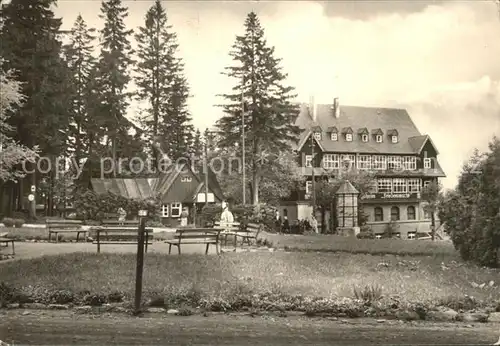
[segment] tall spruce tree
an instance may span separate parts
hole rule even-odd
[[[168,22],[167,14],[160,1],[157,0],[146,14],[144,26],[140,27],[136,37],[138,44],[137,54],[138,60],[136,69],[137,75],[135,81],[138,87],[137,100],[148,102],[148,106],[141,118],[143,124],[150,139],[159,136],[167,149],[166,154],[173,159],[185,156],[191,151],[191,145],[193,138],[193,128],[190,115],[187,109],[187,100],[189,96],[189,88],[183,73],[183,65],[182,60],[176,57],[178,47],[177,38]]]
[[[102,2],[100,18],[105,19],[104,27],[101,31],[101,49],[98,64],[98,80],[101,102],[99,123],[106,132],[108,143],[111,147],[111,155],[116,163],[120,150],[127,146],[130,139],[127,132],[129,123],[125,117],[130,95],[125,89],[131,79],[129,67],[134,63],[131,57],[132,51],[129,37],[134,30],[127,30],[124,21],[128,14],[128,9],[123,5],[121,0],[106,0]],[[116,169],[113,173],[116,177]]]
[[[96,119],[90,114],[89,109],[92,105],[89,102],[88,94],[89,92],[88,87],[92,84],[91,75],[96,61],[92,55],[93,49],[94,35],[95,29],[89,28],[81,15],[79,14],[70,33],[70,43],[64,46],[65,57],[71,74],[71,112],[73,121],[70,125],[70,134],[74,139],[73,148],[76,161],[79,162],[84,156],[88,155],[90,145],[89,136],[89,130],[93,131],[97,130]]]
[[[222,105],[225,114],[218,122],[218,126],[223,135],[219,145],[227,147],[234,147],[236,143],[240,143],[242,138],[242,103],[245,103],[245,111],[244,124],[246,143],[246,159],[250,168],[252,200],[253,204],[259,204],[259,183],[264,171],[263,166],[264,162],[263,153],[268,152],[276,153],[280,151],[289,151],[291,143],[298,138],[299,128],[293,124],[299,111],[298,106],[290,102],[296,96],[292,94],[294,87],[285,86],[284,82],[287,76],[280,66],[280,60],[274,56],[274,48],[268,46],[264,36],[264,31],[255,12],[250,12],[245,22],[245,35],[237,36],[230,55],[236,64],[226,68],[224,74],[236,80],[236,84],[232,89],[233,93],[220,95],[228,102]]]
[[[22,83],[22,93],[25,97],[25,102],[14,110],[9,122],[15,130],[14,139],[28,147],[39,146],[41,155],[48,156],[53,160],[64,151],[67,138],[66,132],[68,125],[68,71],[62,58],[61,49],[62,44],[58,37],[61,19],[56,18],[50,6],[55,5],[55,0],[13,0],[2,8],[3,26],[0,39],[2,43],[2,54],[5,59],[4,70],[13,72],[12,78]],[[36,185],[41,176],[35,171],[31,176],[31,184]],[[48,212],[52,214],[52,193],[48,199]],[[54,178],[53,169],[48,176],[52,186]],[[23,193],[21,184],[17,192]],[[23,199],[19,198],[19,208]],[[34,215],[34,207],[30,211]]]

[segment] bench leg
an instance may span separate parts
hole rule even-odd
[[[14,243],[16,242],[13,241],[11,242],[12,246],[12,255],[15,255],[15,244]]]
[[[209,246],[211,244],[207,243],[206,248],[205,254],[207,255],[208,254]]]
[[[58,243],[58,233],[55,233],[55,240],[56,238],[55,242]]]
[[[177,245],[178,249],[178,253],[180,256],[181,252],[181,248],[180,243],[179,245]]]
[[[215,244],[216,250],[216,254],[219,255],[220,255],[221,252],[219,247],[219,243],[217,241]]]
[[[169,244],[169,254],[171,254],[171,250],[172,244]]]
[[[49,235],[48,240],[49,244],[51,241],[51,236],[52,234],[49,230]]]
[[[79,238],[80,232],[77,232],[76,242],[80,241],[79,240]]]

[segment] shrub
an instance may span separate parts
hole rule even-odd
[[[360,230],[360,233],[357,234],[357,238],[360,239],[375,239],[375,235],[373,231],[370,227],[365,225],[366,226],[362,226]]]
[[[148,210],[148,216],[158,215],[160,204],[161,206],[160,200],[156,198],[144,200],[129,199],[122,196],[111,193],[101,194],[97,194],[89,189],[84,191],[80,191],[74,195],[74,202],[78,217],[85,220],[102,220],[106,214],[112,213],[116,213],[117,209],[121,207],[127,212],[127,217],[132,218],[137,216],[139,210],[143,209]]]
[[[14,219],[14,226],[17,228],[19,228],[23,226],[25,222],[25,220],[23,219]]]
[[[500,197],[498,190],[500,183],[499,177],[500,165],[500,140],[494,138],[489,145],[489,152],[482,154],[476,151],[462,169],[456,189],[445,196],[443,201],[438,205],[438,215],[441,222],[445,224],[445,230],[450,236],[456,249],[460,252],[463,259],[472,260],[484,266],[495,267],[500,266],[500,254],[498,250],[500,246]]]
[[[356,287],[353,288],[354,297],[358,300],[362,300],[366,303],[370,304],[382,298],[382,289],[380,286],[376,285],[375,286],[371,285],[372,286],[368,285],[363,288],[359,289]]]
[[[15,223],[15,220],[12,218],[7,217],[3,219],[2,222],[5,226],[6,227],[14,227]]]
[[[75,298],[72,292],[65,290],[60,290],[54,292],[50,294],[49,300],[51,303],[60,304],[66,304],[71,303],[73,302]]]
[[[201,212],[202,224],[204,224],[213,225],[215,222],[220,220],[220,216],[222,212],[222,206],[219,202],[215,204],[209,204],[203,207]]]
[[[119,303],[124,301],[125,296],[122,292],[116,291],[114,292],[113,292],[108,295],[108,299],[109,303]]]

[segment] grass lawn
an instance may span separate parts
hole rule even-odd
[[[286,296],[296,295],[327,298],[342,297],[353,298],[353,287],[382,286],[382,295],[395,296],[401,301],[414,302],[445,301],[451,297],[473,296],[481,300],[494,301],[500,296],[499,281],[490,287],[489,280],[499,280],[500,272],[458,262],[446,256],[420,257],[376,256],[359,254],[355,255],[343,253],[275,252],[271,253],[231,253],[220,256],[206,256],[197,254],[177,256],[167,256],[160,254],[147,254],[144,268],[144,297],[176,297],[192,295],[207,299],[232,300],[243,295],[247,297],[264,292],[276,292]],[[29,294],[59,290],[66,290],[77,294],[84,291],[105,295],[119,291],[129,297],[133,295],[135,276],[135,254],[100,253],[73,253],[12,261],[0,265],[0,280]],[[472,282],[479,284],[486,283],[484,288],[473,287]]]
[[[283,248],[292,251],[306,251],[345,252],[355,254],[370,254],[374,255],[379,254],[409,255],[420,256],[437,255],[458,256],[451,242],[423,240],[387,239],[359,239],[352,237],[346,237],[334,235],[283,235],[261,232],[259,238],[277,248]]]

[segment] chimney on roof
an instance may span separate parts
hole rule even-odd
[[[317,119],[317,108],[315,102],[315,98],[312,94],[310,97],[309,106],[309,113],[314,123]]]
[[[334,98],[333,106],[333,110],[335,118],[339,118],[340,114],[339,98],[337,97]]]

